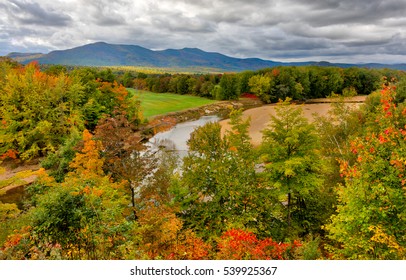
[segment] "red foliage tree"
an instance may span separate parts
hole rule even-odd
[[[300,242],[296,241],[289,243],[276,242],[271,239],[273,238],[267,238],[262,240],[258,240],[255,234],[251,232],[238,229],[231,229],[222,234],[218,243],[218,249],[217,258],[220,259],[246,260],[251,259],[251,260],[270,259],[277,259],[281,260],[286,259],[290,259],[295,249],[301,246]]]

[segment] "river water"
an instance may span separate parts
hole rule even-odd
[[[191,134],[196,128],[204,125],[210,122],[218,122],[221,118],[217,116],[204,116],[199,119],[194,121],[190,121],[182,123],[176,125],[168,131],[158,133],[149,140],[149,145],[152,150],[157,149],[160,147],[164,147],[168,150],[178,152],[181,158],[187,154],[188,150],[187,142],[189,139]]]

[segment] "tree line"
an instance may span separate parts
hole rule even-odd
[[[187,94],[220,100],[232,100],[237,99],[245,93],[253,93],[266,103],[276,102],[287,97],[300,101],[308,99],[328,97],[333,93],[337,94],[350,93],[361,95],[367,95],[381,87],[382,78],[401,80],[406,75],[403,71],[388,69],[373,69],[358,67],[343,68],[335,67],[303,66],[279,66],[255,71],[246,71],[235,73],[211,74],[176,74],[162,73],[158,74],[108,68],[102,69],[90,68],[98,78],[112,83],[115,81],[125,87],[149,91],[157,93],[166,93]],[[68,73],[74,69],[60,66],[47,66],[44,72],[53,73],[63,70]]]
[[[333,93],[339,94],[351,92],[361,95],[366,95],[380,88],[382,77],[393,78],[399,80],[404,77],[404,72],[390,69],[370,69],[354,67],[345,69],[334,67],[322,67],[310,66],[294,67],[282,66],[254,71],[247,71],[239,73],[209,74],[162,74],[158,75],[126,72],[118,76],[126,87],[132,87],[138,89],[161,93],[167,92],[181,94],[190,94],[220,100],[229,100],[238,99],[243,93],[253,93],[266,103],[276,102],[287,97],[298,100],[327,97]]]

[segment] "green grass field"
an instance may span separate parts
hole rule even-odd
[[[138,90],[132,89],[128,89],[132,95],[133,93],[141,102],[141,106],[143,113],[144,118],[148,119],[154,116],[178,111],[210,104],[217,102],[217,101],[199,97],[195,96],[173,94],[169,93],[154,93],[147,91]]]

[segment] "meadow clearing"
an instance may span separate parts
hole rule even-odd
[[[141,101],[141,105],[142,113],[144,118],[149,119],[154,116],[167,114],[167,113],[179,111],[211,104],[217,102],[216,100],[212,100],[196,96],[187,95],[183,95],[168,93],[155,93],[147,91],[142,90],[128,89],[128,91]]]

